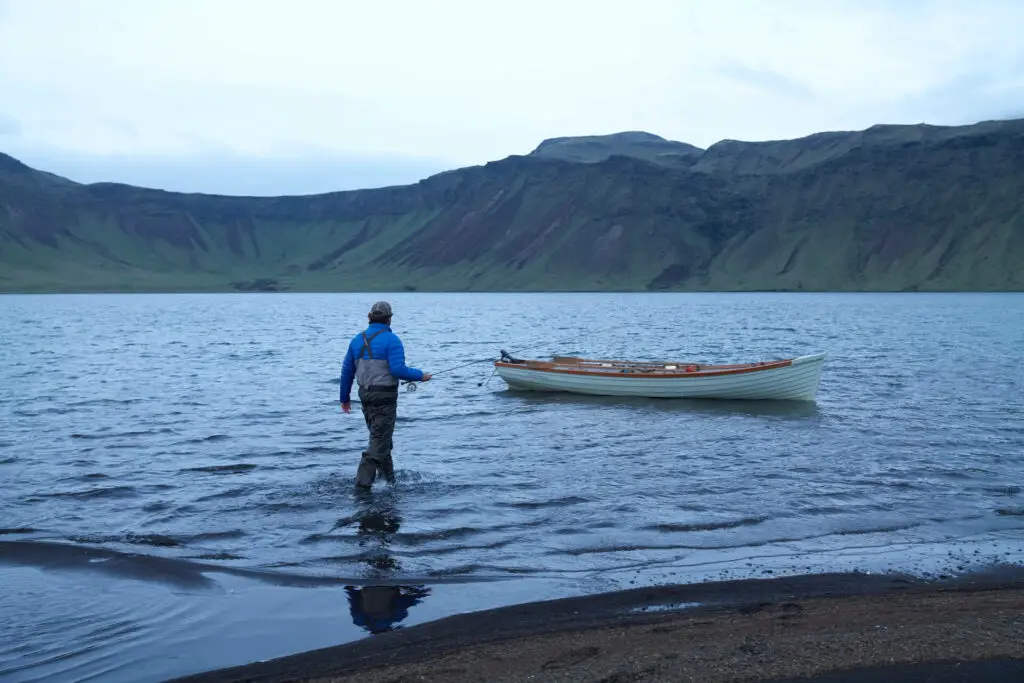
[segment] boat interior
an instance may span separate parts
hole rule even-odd
[[[782,367],[791,363],[790,359],[734,364],[703,364],[691,362],[640,361],[593,359],[556,355],[550,361],[518,359],[504,354],[498,363],[507,366],[518,366],[533,370],[591,374],[638,374],[664,376],[689,375],[705,373],[718,373],[759,368]]]

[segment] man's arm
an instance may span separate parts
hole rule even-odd
[[[340,379],[340,403],[345,404],[350,403],[350,395],[355,373],[355,361],[351,343],[350,342],[343,363]]]
[[[408,367],[405,363],[404,347],[400,339],[397,335],[393,335],[389,341],[388,350],[388,362],[390,373],[401,380],[412,381],[423,381],[425,373],[419,369]]]

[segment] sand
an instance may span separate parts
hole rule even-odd
[[[1006,570],[929,583],[904,576],[842,574],[659,587],[528,604],[453,617],[368,638],[355,643],[182,679],[195,682],[284,681],[407,683],[415,681],[573,682],[680,681],[721,682],[822,680],[831,683],[901,681],[1024,681],[1024,581],[1019,570]]]

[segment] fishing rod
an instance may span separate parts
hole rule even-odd
[[[511,358],[512,354],[502,350],[498,357],[491,356],[486,358],[479,359],[441,370],[435,373],[430,373],[432,378],[439,375],[486,362],[493,362],[503,358]],[[554,344],[561,344],[578,338],[579,334],[575,334],[571,337],[553,342],[545,342],[529,347],[525,347],[511,353],[520,353],[538,348],[549,343]],[[407,392],[416,392],[416,381],[410,381],[406,380],[401,383],[405,385]],[[496,371],[496,367],[491,375],[484,381],[479,382],[477,386],[483,386],[493,375]]]

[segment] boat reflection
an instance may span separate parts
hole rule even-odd
[[[816,402],[728,399],[651,398],[623,396],[619,397],[589,395],[564,392],[527,391],[511,390],[504,387],[491,393],[495,398],[524,405],[569,404],[698,413],[737,414],[753,416],[770,416],[786,418],[804,418],[817,416],[821,412]]]
[[[430,589],[422,585],[403,585],[387,583],[358,586],[345,586],[352,622],[372,634],[377,634],[401,628],[401,623],[408,617],[410,608],[419,603],[430,594]],[[396,490],[386,489],[382,492],[365,495],[362,500],[363,506],[358,515],[358,532],[360,545],[372,546],[362,561],[370,567],[371,575],[384,579],[400,569],[400,564],[390,551],[391,539],[400,530],[402,520],[397,507]]]

